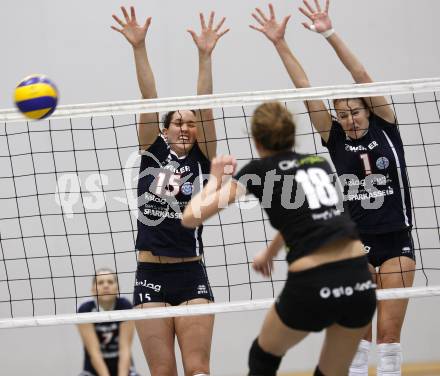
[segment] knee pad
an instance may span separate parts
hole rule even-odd
[[[318,365],[315,369],[313,376],[325,376],[320,370]]]
[[[400,343],[384,343],[378,345],[378,355],[377,376],[401,376],[402,353]]]
[[[249,367],[249,376],[275,376],[281,362],[282,357],[279,357],[264,351],[258,344],[258,337],[253,343],[250,350],[248,363]]]
[[[361,340],[358,347],[357,351],[353,359],[349,369],[349,376],[368,376],[368,372],[369,354],[371,346],[370,342],[365,340]]]

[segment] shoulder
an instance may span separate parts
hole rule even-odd
[[[333,118],[332,120],[332,124],[330,130],[329,137],[327,141],[324,141],[324,139],[320,139],[322,140],[322,144],[324,147],[331,148],[331,147],[336,145],[337,143],[345,140],[345,133],[342,128],[340,124],[337,120]]]
[[[264,174],[262,173],[261,164],[262,164],[261,160],[252,160],[242,167],[233,177],[233,179],[246,188],[246,191],[255,195],[258,197],[259,187],[262,183],[262,179],[264,178]]]
[[[395,142],[400,143],[402,142],[400,133],[398,127],[399,126],[395,123],[391,123],[380,117],[375,114],[371,114],[369,119],[370,123],[370,128],[372,128],[384,133],[388,137]]]
[[[297,157],[298,165],[303,166],[311,166],[319,164],[324,164],[328,163],[327,159],[324,157],[319,155],[311,154],[297,154]]]
[[[130,309],[132,308],[132,306],[131,302],[127,299],[122,297],[118,297],[116,301],[115,308],[115,310],[119,310]]]
[[[396,122],[392,123],[391,123],[377,115],[373,113],[371,113],[369,118],[370,126],[372,125],[375,126],[386,129],[390,129],[395,130],[397,129],[397,125]]]
[[[151,152],[151,154],[155,155],[158,153],[169,150],[169,147],[164,135],[161,132],[156,138],[154,142],[150,146],[150,147],[145,150],[141,151],[142,156],[148,156]]]
[[[191,150],[189,155],[198,162],[204,165],[210,165],[211,162],[202,151],[199,145],[196,141],[192,149]]]
[[[300,169],[319,168],[323,168],[328,172],[331,170],[330,165],[328,161],[325,157],[317,155],[309,154],[299,154],[297,160],[297,168]]]
[[[81,304],[78,309],[78,313],[91,312],[95,309],[96,309],[96,303],[94,300],[90,300]]]
[[[332,120],[331,131],[340,130],[342,130],[342,128],[340,124],[335,117],[332,117]]]
[[[259,173],[261,169],[262,161],[260,160],[254,159],[249,162],[242,167],[233,177],[237,180],[241,178],[243,176],[251,174],[257,174]]]

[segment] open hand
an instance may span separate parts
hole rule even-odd
[[[145,22],[142,26],[137,23],[136,17],[135,10],[133,6],[130,7],[130,16],[123,5],[121,8],[125,21],[122,21],[119,17],[114,14],[112,16],[115,21],[119,24],[121,28],[111,26],[112,29],[122,34],[128,41],[133,47],[138,47],[145,43],[145,37],[151,22],[151,17],[148,17]]]
[[[276,19],[274,8],[272,4],[269,4],[269,16],[263,12],[260,8],[256,8],[254,13],[253,11],[252,16],[257,22],[260,26],[249,25],[249,27],[262,33],[271,41],[275,44],[279,41],[284,39],[285,32],[287,24],[290,18],[290,15],[284,17],[280,24]]]
[[[307,9],[299,6],[299,9],[305,16],[309,18],[312,23],[303,22],[302,25],[309,30],[317,32],[322,33],[328,30],[332,29],[332,23],[330,18],[328,14],[329,4],[329,0],[326,0],[325,4],[325,8],[323,11],[321,8],[318,0],[314,0],[316,8],[314,10],[307,0],[303,0],[304,5]]]
[[[214,22],[215,12],[211,12],[209,18],[208,24],[207,26],[203,13],[199,13],[201,26],[201,31],[199,35],[192,29],[187,30],[192,37],[200,53],[210,55],[215,47],[219,39],[231,29],[228,28],[222,31],[220,30],[225,22],[225,17],[222,18],[218,24],[214,28]]]

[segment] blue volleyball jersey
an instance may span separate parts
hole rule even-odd
[[[358,239],[355,223],[350,219],[349,215],[342,210],[341,198],[330,177],[332,170],[327,160],[319,156],[299,154],[292,151],[286,151],[258,160],[253,160],[242,168],[234,177],[251,193],[260,201],[261,206],[268,215],[271,225],[281,233],[288,250],[286,261],[290,263],[318,249],[323,246],[339,239],[349,238]]]
[[[119,357],[119,336],[120,322],[106,322],[102,323],[95,323],[94,326],[100,345],[101,352],[104,359],[113,359]],[[98,312],[98,307],[95,300],[90,300],[81,305],[78,310],[79,313],[88,312]],[[118,297],[115,302],[114,310],[132,309],[132,304],[127,299]],[[84,349],[85,353],[85,359],[84,370],[92,370],[93,368],[89,355],[86,349]]]
[[[160,135],[147,151],[143,152],[138,183],[138,204],[139,208],[138,227],[136,246],[137,250],[147,250],[158,256],[183,257],[193,257],[203,254],[202,231],[202,226],[195,229],[184,228],[181,224],[182,213],[193,195],[200,192],[203,187],[204,179],[208,178],[210,170],[210,162],[201,151],[196,142],[186,157],[179,157],[172,151],[162,135]]]
[[[401,230],[412,226],[412,217],[410,195],[403,144],[396,124],[389,123],[375,114],[371,114],[369,120],[369,128],[367,132],[362,138],[354,140],[347,137],[338,121],[333,122],[327,143],[323,141],[323,145],[327,147],[344,189],[345,202],[353,219],[357,224],[360,233],[383,233]]]

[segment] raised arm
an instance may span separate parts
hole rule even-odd
[[[127,321],[120,324],[119,339],[119,351],[118,372],[118,376],[124,376],[129,374],[129,370],[131,365],[131,349],[134,331],[134,323],[131,321]]]
[[[116,31],[122,34],[132,46],[135,60],[138,83],[143,99],[148,99],[157,98],[157,94],[154,76],[150,65],[147,53],[145,38],[151,22],[151,17],[148,17],[143,25],[139,25],[137,21],[134,7],[130,7],[130,16],[124,6],[121,9],[125,20],[123,21],[113,13],[112,17],[118,23],[121,28],[110,26]],[[158,113],[149,113],[147,114],[141,114],[138,127],[138,132],[139,144],[141,149],[148,149],[157,137],[160,131],[158,117]]]
[[[307,88],[311,86],[307,76],[303,68],[290,49],[285,39],[285,32],[290,15],[283,18],[283,20],[279,23],[276,18],[273,5],[269,3],[269,14],[265,14],[260,8],[256,8],[255,12],[251,14],[259,26],[250,25],[251,28],[262,33],[272,42],[278,53],[287,71],[294,86],[298,88]],[[304,101],[310,114],[311,122],[324,140],[327,142],[332,123],[331,117],[323,101],[317,100]]]
[[[221,20],[215,27],[214,22],[215,13],[211,11],[207,26],[204,16],[201,12],[200,15],[201,31],[199,35],[193,29],[187,29],[192,37],[198,49],[199,67],[197,90],[198,95],[213,94],[212,63],[212,53],[218,41],[230,29],[221,30],[225,20],[224,16]],[[198,112],[198,125],[197,140],[202,151],[209,160],[216,156],[216,148],[217,146],[215,124],[212,109],[205,109]]]
[[[305,7],[299,7],[300,11],[312,22],[310,24],[305,22],[303,24],[306,29],[320,33],[325,33],[330,34],[326,39],[333,48],[340,60],[352,76],[357,84],[374,82],[363,65],[333,29],[332,23],[328,13],[330,2],[326,0],[324,10],[322,10],[318,0],[315,0],[315,9],[305,0],[304,1]],[[390,123],[395,123],[395,116],[393,111],[386,98],[382,96],[380,97],[373,97],[365,98],[366,102],[373,112]]]
[[[81,324],[77,326],[85,348],[90,358],[93,367],[96,371],[98,375],[96,376],[110,376],[107,366],[104,360],[100,349],[100,345],[99,340],[96,334],[93,324]]]

